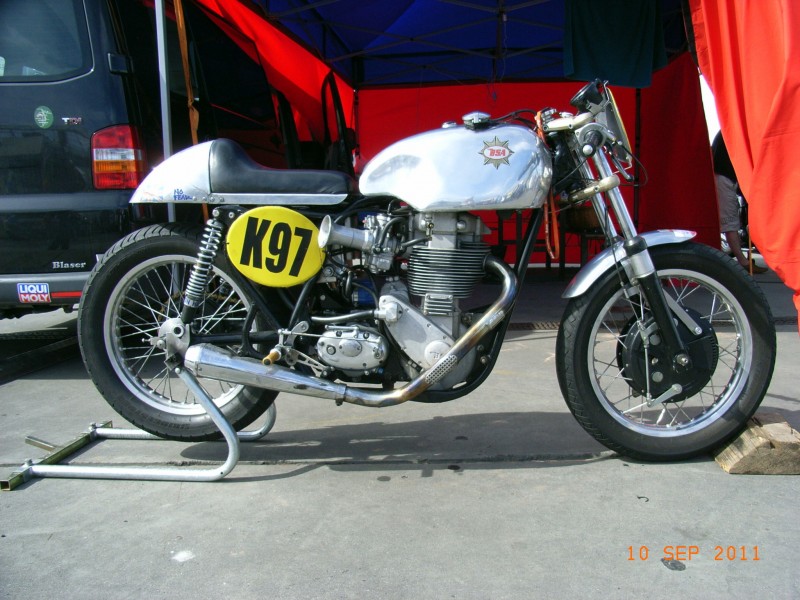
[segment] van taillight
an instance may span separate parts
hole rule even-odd
[[[94,186],[98,189],[133,189],[137,187],[144,177],[146,169],[143,150],[137,131],[129,125],[111,127],[95,132],[92,138],[92,162]]]

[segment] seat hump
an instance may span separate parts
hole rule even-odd
[[[347,174],[337,171],[272,169],[255,162],[238,143],[229,139],[217,139],[212,142],[209,158],[209,176],[211,192],[217,194],[276,194],[299,195],[345,195],[355,192],[357,188],[355,180]]]

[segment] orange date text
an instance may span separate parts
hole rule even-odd
[[[715,545],[710,553],[714,561],[721,562],[761,561],[759,546],[733,545]],[[660,550],[660,555],[652,555],[666,561],[691,561],[705,554],[699,545],[676,544],[674,545],[665,545],[655,551]],[[627,561],[648,561],[651,557],[651,549],[646,545],[628,546]]]

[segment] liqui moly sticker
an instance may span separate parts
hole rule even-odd
[[[20,303],[34,303],[38,304],[51,302],[51,297],[48,283],[17,283],[18,297]]]

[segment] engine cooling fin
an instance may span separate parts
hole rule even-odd
[[[420,296],[431,294],[449,295],[455,298],[466,298],[471,295],[475,287],[484,277],[484,261],[490,249],[484,243],[455,249],[414,247],[409,261],[408,278],[409,293]]]

